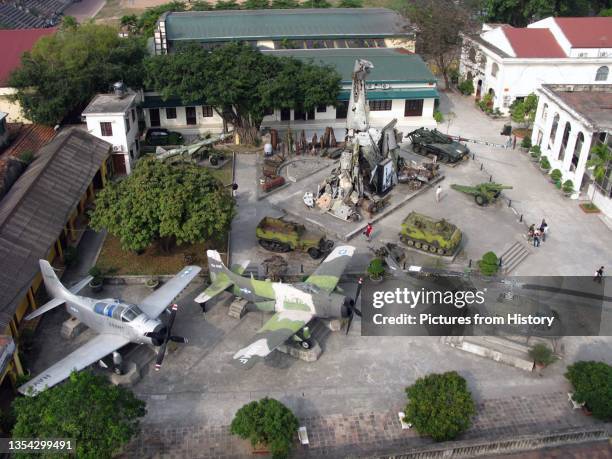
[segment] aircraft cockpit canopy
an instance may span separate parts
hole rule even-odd
[[[123,303],[118,300],[114,300],[112,301],[100,301],[94,305],[94,311],[98,314],[110,317],[116,320],[120,320],[123,322],[130,322],[143,313],[136,305]]]

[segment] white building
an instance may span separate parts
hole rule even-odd
[[[362,58],[371,61],[374,67],[367,79],[370,114],[370,122],[373,127],[382,127],[395,118],[399,130],[406,133],[419,127],[435,128],[437,124],[433,117],[435,101],[439,96],[435,78],[420,56],[402,50],[386,48],[364,49],[300,49],[263,51],[275,56],[290,56],[307,62],[334,67],[342,77],[341,88],[336,106],[321,106],[309,112],[290,109],[277,109],[263,118],[262,127],[281,129],[291,126],[296,129],[304,129],[309,137],[315,131],[319,136],[327,126],[334,128],[337,139],[344,139],[348,104],[352,81],[352,72],[356,59]],[[179,131],[185,134],[208,132],[222,132],[223,120],[215,110],[203,101],[195,101],[184,103],[177,98],[163,99],[154,93],[145,93],[142,106],[147,127],[162,127]]]
[[[100,94],[96,95],[82,113],[89,133],[113,145],[112,163],[115,175],[130,174],[135,161],[139,156],[140,151],[138,119],[137,109],[141,99],[140,94],[125,90],[121,83],[117,83],[114,94]]]
[[[479,98],[490,93],[493,97],[493,107],[506,112],[514,100],[523,98],[532,93],[543,84],[612,84],[610,72],[612,65],[612,17],[554,18],[550,17],[529,25],[527,28],[516,28],[506,25],[485,25],[481,34],[473,38],[465,37],[460,64],[460,73],[464,79],[472,79],[475,89],[475,96]]]
[[[0,111],[0,148],[4,147],[8,143],[8,139],[9,133],[8,128],[6,122],[8,114]]]
[[[551,164],[551,170],[558,169],[562,172],[563,180],[572,180],[575,189],[585,193],[587,198],[592,200],[608,217],[612,218],[612,163],[605,179],[602,183],[592,183],[591,171],[587,170],[586,165],[591,148],[598,143],[604,143],[612,147],[612,85],[543,85],[537,92],[539,100],[532,136],[532,143],[540,146],[542,155],[547,157]]]

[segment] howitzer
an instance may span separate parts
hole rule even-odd
[[[511,189],[514,187],[492,182],[486,182],[473,186],[468,186],[464,185],[452,184],[451,188],[457,191],[474,196],[475,201],[479,206],[483,206],[498,199],[501,194],[501,191],[505,189]]]

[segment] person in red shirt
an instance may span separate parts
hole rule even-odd
[[[369,222],[363,233],[368,241],[371,241],[371,235],[373,231],[373,227],[371,222]]]

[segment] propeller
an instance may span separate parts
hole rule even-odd
[[[167,344],[170,341],[186,344],[189,341],[185,338],[180,336],[171,335],[171,331],[173,326],[178,308],[176,303],[172,305],[170,318],[167,325],[158,331],[148,332],[144,335],[152,339],[155,344],[159,343],[160,348],[158,352],[155,367],[156,371],[159,371],[165,356]]]
[[[362,317],[362,314],[360,310],[356,308],[356,304],[359,298],[362,287],[363,282],[363,278],[359,277],[357,289],[354,299],[349,299],[347,303],[349,314],[349,319],[346,330],[346,335],[348,335],[353,318],[355,313],[358,317]]]

